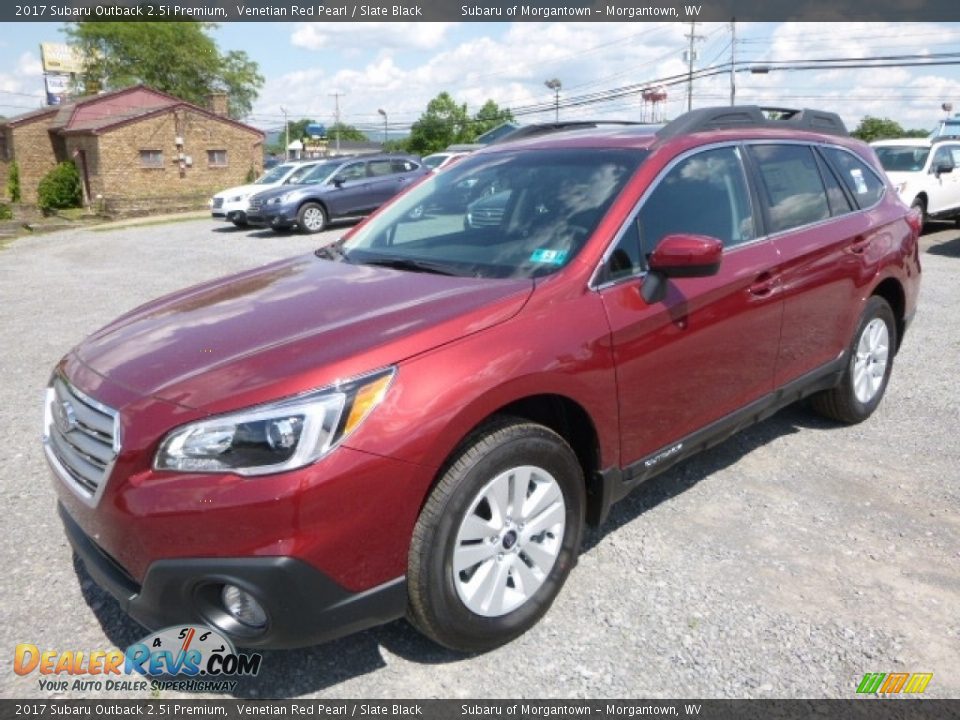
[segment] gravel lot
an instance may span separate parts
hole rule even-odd
[[[935,672],[926,696],[960,697],[960,304],[960,229],[943,224],[924,235],[924,277],[919,314],[898,357],[886,398],[875,416],[859,427],[834,427],[800,406],[789,409],[662,476],[617,506],[603,529],[589,533],[581,560],[556,604],[539,626],[513,644],[482,656],[462,657],[438,648],[401,621],[313,649],[265,653],[261,676],[239,684],[238,697],[400,697],[851,697],[864,672]],[[74,563],[54,508],[54,495],[39,443],[42,392],[52,366],[73,344],[117,315],[164,292],[317,247],[319,238],[237,230],[205,219],[121,229],[77,230],[18,240],[0,251],[0,307],[2,311],[0,434],[7,444],[0,456],[0,493],[7,539],[0,550],[5,577],[0,592],[0,650],[6,657],[0,677],[1,697],[92,697],[82,691],[55,695],[39,689],[36,675],[16,677],[10,667],[15,643],[85,651],[123,647],[145,635]]]

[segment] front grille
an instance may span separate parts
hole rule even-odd
[[[248,208],[253,209],[259,209],[263,204],[263,200],[255,197],[248,200]]]
[[[468,214],[468,221],[472,227],[478,228],[485,227],[494,227],[499,226],[502,222],[505,212],[504,208],[486,208],[472,211]]]
[[[220,197],[213,198],[212,206],[214,209],[221,208],[224,203],[224,198]]]
[[[98,501],[119,451],[118,416],[116,411],[96,401],[74,388],[61,378],[57,376],[48,389],[45,409],[44,444],[50,463],[61,479],[83,500],[92,506]]]

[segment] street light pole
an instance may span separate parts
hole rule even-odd
[[[559,123],[559,92],[562,86],[561,81],[556,77],[545,82],[545,86],[555,92],[555,122]]]
[[[384,148],[387,142],[388,122],[388,117],[386,111],[382,109],[378,109],[377,112],[383,116],[384,127],[383,140]]]

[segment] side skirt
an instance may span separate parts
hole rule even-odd
[[[599,495],[592,504],[586,520],[592,525],[599,526],[605,521],[613,504],[622,499],[638,486],[669,469],[686,458],[717,445],[741,430],[770,417],[784,407],[815,393],[835,387],[841,382],[848,358],[845,352],[835,360],[791,382],[775,391],[687,436],[623,468],[612,468],[598,472],[598,482],[594,483],[594,492]]]

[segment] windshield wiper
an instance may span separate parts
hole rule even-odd
[[[429,273],[452,276],[458,275],[445,266],[425,261],[410,258],[390,257],[380,257],[382,258],[365,259],[362,264],[387,267],[395,269]]]

